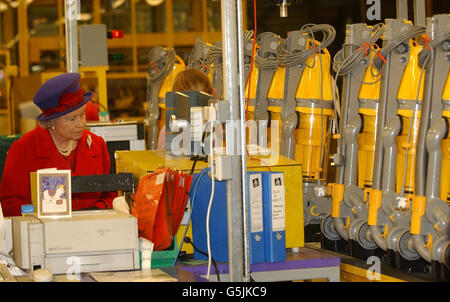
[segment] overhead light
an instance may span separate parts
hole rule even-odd
[[[19,4],[19,1],[9,1],[9,5],[13,8],[17,8]]]
[[[161,3],[165,1],[163,0],[145,0],[148,5],[151,6],[157,6],[161,4]]]
[[[116,0],[111,4],[111,8],[114,9],[115,9],[121,6],[125,3],[125,0]]]
[[[17,8],[19,4],[19,0],[9,0],[8,2],[11,7],[13,8]],[[32,3],[33,2],[35,1],[33,0],[27,0],[26,3],[28,5]]]
[[[92,15],[89,13],[80,13],[78,16],[78,20],[81,21],[88,21],[92,19]]]
[[[7,10],[8,9],[8,5],[2,2],[0,2],[0,12],[3,12]]]

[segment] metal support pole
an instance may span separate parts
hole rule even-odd
[[[404,20],[408,20],[408,0],[396,0],[396,5],[397,19]]]
[[[66,66],[67,72],[78,72],[78,33],[77,22],[78,16],[80,9],[80,4],[78,0],[65,0],[65,18],[66,52]]]
[[[243,16],[243,9],[246,4],[246,1],[237,0],[237,18],[238,30],[237,29],[238,47],[239,97],[239,101],[238,105],[240,116],[241,125],[240,128],[240,147],[241,179],[242,188],[241,191],[242,200],[241,198],[243,223],[243,265],[244,263],[243,281],[250,282],[250,244],[248,218],[249,216],[248,211],[249,211],[247,202],[248,198],[247,193],[247,152],[246,127],[245,96],[245,84],[247,79],[246,74],[246,67],[244,62],[245,52],[245,48],[243,36],[244,35]]]
[[[243,78],[244,74],[238,70],[243,70],[243,52],[242,43],[238,43],[239,39],[242,39],[242,31],[238,19],[243,17],[237,13],[241,0],[222,0],[221,3],[223,68],[224,88],[224,98],[230,102],[230,120],[227,125],[232,125],[231,129],[227,128],[227,147],[232,140],[234,142],[229,145],[238,146],[232,150],[227,149],[227,153],[231,156],[232,165],[231,169],[232,173],[232,179],[227,181],[227,206],[228,228],[229,272],[231,282],[236,282],[249,281],[248,241],[248,228],[245,223],[247,215],[245,213],[246,207],[243,202],[246,202],[246,173],[245,130],[243,108],[240,103],[244,102],[242,90],[244,87]]]
[[[414,0],[414,23],[415,25],[426,26],[426,13],[425,0]]]

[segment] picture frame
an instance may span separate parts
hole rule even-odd
[[[57,170],[55,169],[51,170],[45,169],[37,171],[37,214],[39,218],[66,218],[72,216],[71,181],[71,170]]]

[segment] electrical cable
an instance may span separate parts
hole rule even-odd
[[[279,65],[287,67],[296,66],[300,64],[307,66],[305,67],[313,68],[315,65],[315,55],[319,54],[321,73],[321,142],[319,159],[320,167],[323,163],[322,154],[324,129],[323,128],[323,75],[321,55],[322,51],[330,45],[335,38],[336,32],[333,26],[326,24],[305,24],[300,30],[306,37],[311,39],[310,45],[311,47],[306,49],[306,50],[291,52],[287,49],[288,39],[282,41],[277,49],[277,60]],[[317,41],[314,36],[315,32],[320,32],[323,34],[322,41]],[[308,66],[306,62],[312,55],[314,59],[312,66]],[[319,167],[318,183],[320,184],[320,169]]]
[[[214,63],[214,68],[220,67],[223,65],[222,58],[222,48],[215,45],[213,45],[208,48],[208,49],[205,62],[205,65],[211,67]]]
[[[351,44],[343,44],[343,46],[336,54],[333,59],[333,69],[336,73],[336,76],[343,75],[347,75],[360,65],[361,60],[368,55],[371,50],[372,46],[376,43],[383,34],[385,30],[384,25],[380,23],[373,26],[371,30],[371,34],[367,42],[360,46]],[[353,46],[360,47],[351,53],[348,57],[345,57],[345,48]]]
[[[106,107],[97,100],[95,100],[95,101],[91,99],[90,102],[94,104],[99,106],[99,107],[105,111],[108,111]]]
[[[425,43],[425,47],[419,52],[418,57],[418,65],[423,69],[428,69],[432,63],[432,59],[430,62],[429,57],[432,56],[433,51],[438,45],[446,40],[450,39],[450,31],[446,31],[438,36],[436,39],[429,41],[430,38],[426,35],[426,38],[424,38]]]
[[[208,281],[209,279],[210,266],[212,261],[210,244],[209,225],[209,220],[210,212],[214,195],[215,188],[214,179],[214,170],[210,168],[206,168],[201,171],[199,175],[191,186],[191,190],[193,192],[192,197],[193,198],[189,197],[190,209],[189,213],[188,222],[186,226],[180,246],[178,249],[177,256],[174,261],[173,266],[176,264],[178,257],[183,245],[184,240],[186,237],[187,232],[190,225],[192,215],[192,211],[194,207],[195,197],[196,199],[198,185],[202,177],[209,171],[207,170],[211,171],[212,177],[212,184],[211,195],[208,207],[206,219],[206,231],[207,235],[208,255]],[[213,154],[213,139],[210,139],[211,154]],[[192,169],[190,174],[193,174],[194,169],[197,158],[194,161]],[[213,123],[211,123],[211,133],[213,133]],[[190,196],[190,192],[186,193]]]
[[[194,47],[188,59],[188,62],[187,67],[191,69],[197,68],[206,73],[210,72],[209,71],[210,66],[207,65],[207,54],[210,47],[204,42],[197,42],[194,46]]]
[[[212,257],[211,253],[210,236],[210,228],[209,226],[210,214],[214,197],[215,189],[215,178],[214,173],[215,175],[214,157],[213,140],[212,137],[210,141],[211,162],[211,166],[210,170],[211,174],[211,193],[206,216],[206,231],[207,241],[208,261],[208,265],[207,278],[209,281],[211,265]],[[213,133],[213,124],[211,121],[211,136]]]
[[[163,79],[170,74],[172,70],[176,60],[176,54],[174,48],[168,48],[162,49],[162,51],[160,47],[154,47],[150,52],[150,60],[154,59],[155,60],[149,62],[150,67],[147,73],[147,80],[150,82],[155,82]],[[163,54],[155,59],[153,58],[153,53],[158,50]]]
[[[260,70],[269,69],[273,69],[278,68],[278,64],[275,52],[275,56],[262,57],[258,51],[257,53],[256,51],[254,60],[255,62],[255,66]],[[257,43],[260,44],[264,37],[270,35],[277,38],[279,42],[280,41],[282,40],[280,36],[275,34],[271,32],[264,32],[259,35],[256,39]]]
[[[190,223],[195,200],[197,192],[198,185],[202,177],[207,174],[208,170],[214,170],[210,168],[204,168],[200,173],[196,180],[191,186],[191,188],[194,188],[193,193],[193,198],[190,197],[190,192],[187,193],[189,197],[190,208],[187,226],[183,235],[183,239],[178,250],[177,255],[174,261],[173,266],[175,265],[179,254],[182,248],[184,240],[186,236]],[[211,255],[209,240],[209,216],[213,198],[214,194],[214,171],[212,171],[212,182],[211,197],[209,203],[207,217],[206,226],[208,245],[208,254]],[[198,156],[195,156],[194,161],[190,174],[192,175],[195,169],[195,165],[198,159]],[[210,264],[212,260],[212,256],[208,256],[209,260],[208,271],[208,280],[209,278]],[[213,139],[211,138],[210,142],[211,154],[213,154]],[[213,133],[213,124],[211,121],[211,136]],[[206,133],[203,133],[202,142],[204,139]]]
[[[305,50],[301,51],[292,52],[288,51],[287,46],[288,38],[282,41],[277,49],[277,61],[280,66],[289,67],[301,64],[306,64],[306,60],[312,56],[316,53],[320,53],[323,49],[328,47],[332,42],[335,38],[336,34],[335,28],[330,25],[326,24],[305,24],[299,31],[304,34],[307,38],[309,33],[322,32],[323,34],[323,39],[319,42],[317,47],[315,41],[311,42],[311,47]]]
[[[193,207],[194,209],[194,204],[197,193],[198,184],[200,183],[202,177],[207,174],[209,168],[206,168],[201,171],[193,184],[191,184],[191,188],[189,192],[186,193],[189,195],[188,204],[190,204],[189,209],[189,213],[187,225],[183,235],[183,239],[178,250],[177,256],[174,261],[173,266],[176,264],[178,257],[183,245],[184,239],[185,238],[190,225],[192,213]],[[190,194],[192,191],[192,199]]]
[[[209,257],[209,255],[203,251],[197,248],[192,241],[190,237],[185,237],[184,239],[184,243],[185,242],[192,245],[192,246],[196,251],[205,256]],[[212,257],[211,259],[213,264],[215,268],[216,274],[219,283],[220,281],[221,283],[220,277],[220,273],[216,262]]]
[[[400,34],[398,38],[391,41],[388,45],[384,46],[376,52],[376,56],[373,62],[372,66],[378,70],[378,73],[376,74],[373,73],[373,68],[370,69],[372,76],[377,77],[380,73],[383,65],[386,60],[386,58],[390,53],[394,49],[406,41],[417,36],[425,33],[426,29],[424,26],[420,26],[414,25],[409,29]]]
[[[339,92],[337,86],[337,80],[340,75],[343,76],[347,75],[360,65],[361,60],[375,50],[373,48],[376,44],[376,43],[384,33],[385,29],[383,23],[380,23],[373,26],[371,30],[371,35],[367,42],[362,45],[357,45],[345,43],[341,49],[337,52],[333,59],[333,69],[336,73],[333,81],[333,94],[335,114],[338,120],[341,114],[340,109],[340,99]],[[354,51],[345,58],[345,51],[347,47],[351,47],[354,46],[358,47],[358,49]],[[380,76],[375,82],[371,83],[366,83],[361,80],[361,84],[374,84],[382,78]],[[336,122],[337,132],[339,132],[339,123]],[[372,65],[373,58],[371,61],[369,65]]]

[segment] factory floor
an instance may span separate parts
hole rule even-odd
[[[380,263],[380,274],[376,276],[374,274],[374,268],[373,263],[368,263],[364,260],[352,257],[347,255],[326,250],[326,252],[340,257],[341,261],[340,268],[340,281],[343,282],[432,282],[430,275],[425,273],[413,273],[396,269],[389,267],[382,263]],[[323,250],[320,242],[310,242],[305,243],[305,247],[319,250]],[[301,282],[326,282],[326,279],[315,279],[313,280],[307,280]]]

